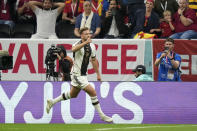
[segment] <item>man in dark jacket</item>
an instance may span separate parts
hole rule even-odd
[[[108,11],[106,11],[105,16],[102,16],[102,24],[101,26],[102,30],[102,34],[104,38],[127,38],[129,32],[128,32],[129,30],[127,26],[125,25],[124,20],[125,13],[123,9],[122,11],[123,8],[120,9],[117,4],[117,1],[115,0],[111,0],[110,3]]]

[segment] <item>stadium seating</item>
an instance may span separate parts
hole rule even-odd
[[[11,33],[11,29],[9,25],[5,24],[0,24],[0,38],[10,38]]]
[[[27,23],[23,23],[25,24],[16,24],[13,30],[13,32],[12,37],[15,38],[30,38],[33,33],[34,35],[35,30],[35,26],[33,24]]]
[[[74,25],[72,25],[66,21],[63,21],[59,22],[56,26],[56,33],[58,37],[58,38],[62,39],[60,38],[74,38]]]

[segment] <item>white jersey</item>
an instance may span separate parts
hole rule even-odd
[[[72,68],[72,74],[74,74],[78,76],[82,75],[81,76],[87,75],[86,74],[89,63],[90,59],[90,57],[95,58],[96,56],[96,52],[95,45],[91,43],[89,44],[88,44],[83,47],[79,50],[73,53],[74,63],[73,67]],[[78,44],[81,44],[81,41],[77,42],[74,44],[72,45],[74,46]]]
[[[55,30],[56,20],[58,15],[58,11],[57,9],[51,10],[44,10],[37,7],[36,8],[34,12],[36,14],[37,22],[37,34],[41,35],[42,36],[46,36],[55,35]]]

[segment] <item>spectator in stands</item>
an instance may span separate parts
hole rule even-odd
[[[17,0],[17,6],[18,20],[16,20],[20,23],[31,23],[35,25],[36,23],[36,19],[35,15],[31,9],[28,5],[27,3],[30,1],[33,1],[31,0]],[[35,1],[42,2],[42,0],[41,0],[37,0]]]
[[[173,34],[173,32],[175,29],[173,22],[172,24],[172,19],[171,12],[167,10],[165,12],[164,10],[163,17],[164,15],[164,19],[160,24],[160,28],[156,29],[152,29],[151,28],[150,33],[158,32],[161,32],[161,38],[166,38]]]
[[[173,19],[173,20],[175,24],[175,34],[171,35],[170,38],[177,39],[196,39],[197,37],[197,19],[195,11],[189,8],[189,5],[188,0],[180,0],[178,1],[179,3],[179,7],[178,11],[174,14]]]
[[[135,69],[131,71],[135,72],[135,76],[137,78],[133,80],[135,81],[153,81],[153,80],[150,76],[146,74],[146,67],[143,65],[137,65]]]
[[[92,12],[92,3],[89,1],[85,1],[83,5],[84,12],[77,17],[75,27],[74,33],[76,37],[80,37],[80,35],[79,30],[85,27],[88,27],[91,31],[93,34],[92,33],[92,38],[97,37],[98,37],[99,34],[101,29],[100,27],[101,23],[100,22],[100,18],[98,14]]]
[[[151,28],[152,29],[159,28],[159,18],[157,14],[152,10],[154,6],[154,0],[147,0],[145,5],[146,7],[145,9],[139,10],[135,13],[135,19],[134,28],[132,32],[132,37],[136,35],[138,33],[142,31],[146,33],[150,33]]]
[[[17,17],[15,8],[16,0],[0,0],[0,24],[6,24],[10,26],[12,29],[14,25],[14,23]]]
[[[103,17],[102,19],[102,23],[101,25],[102,29],[102,33],[100,33],[104,35],[104,38],[127,38],[129,33],[128,31],[129,31],[128,27],[124,24],[124,17],[125,15],[121,8],[120,10],[118,7],[117,2],[116,0],[111,0],[110,3],[110,5],[108,11],[107,10],[106,15],[102,16]]]
[[[65,0],[65,5],[62,17],[62,20],[66,20],[67,21],[71,24],[74,25],[76,21],[76,17],[83,12],[83,1],[81,0],[67,0],[66,2]]]
[[[131,30],[134,26],[135,20],[135,15],[138,10],[145,9],[144,2],[144,0],[127,0],[128,2],[128,8],[129,22],[131,25]]]
[[[157,54],[156,60],[155,62],[155,66],[159,66],[158,82],[159,81],[181,81],[180,75],[180,71],[179,69],[181,62],[181,58],[179,54],[178,54],[173,51],[174,47],[174,40],[170,38],[167,38],[164,44],[164,51],[161,52]]]
[[[189,8],[190,8],[194,10],[195,10],[197,16],[197,0],[189,0]]]
[[[159,15],[160,19],[164,18],[163,13],[163,12],[167,10],[171,11],[172,17],[177,10],[178,10],[178,4],[176,0],[155,0],[154,11]]]
[[[43,3],[35,1],[31,1],[28,3],[30,7],[34,12],[36,14],[37,22],[37,33],[31,36],[33,37],[30,38],[35,39],[57,39],[57,37],[55,31],[55,26],[57,17],[62,11],[65,5],[66,4],[59,2],[61,3],[53,3],[52,0],[44,0]],[[58,8],[52,10],[51,9],[53,6]],[[38,6],[41,6],[42,8],[41,10]]]

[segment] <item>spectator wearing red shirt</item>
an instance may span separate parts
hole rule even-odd
[[[175,26],[175,34],[171,35],[170,38],[177,39],[196,39],[197,37],[197,19],[195,11],[189,8],[189,4],[188,0],[179,0],[179,7],[178,11],[174,14],[173,18]]]
[[[62,20],[65,20],[70,22],[70,24],[75,24],[76,18],[77,16],[83,12],[83,1],[81,0],[67,0],[69,1],[65,1],[65,6],[62,17]]]
[[[15,8],[16,0],[0,0],[0,24],[6,24],[10,26],[11,27],[15,26],[14,25],[14,22],[16,18],[16,13]]]
[[[17,6],[18,20],[19,23],[31,23],[35,24],[36,23],[36,19],[35,15],[31,9],[28,5],[27,3],[30,1],[33,1],[31,0],[17,0],[17,4],[18,4]],[[34,1],[42,2],[42,0],[36,0]]]
[[[160,28],[158,29],[152,29],[151,28],[150,33],[159,32],[163,33],[161,34],[161,38],[166,38],[172,35],[174,30],[175,30],[174,25],[172,21],[172,19],[171,12],[167,10],[163,12],[164,19],[163,20],[160,24]]]

